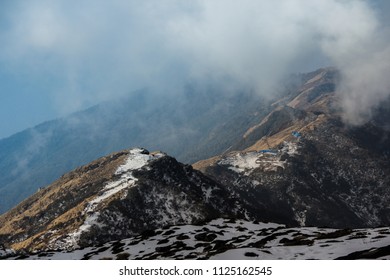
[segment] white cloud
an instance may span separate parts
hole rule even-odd
[[[383,20],[383,13],[380,17],[370,5],[371,1],[307,0],[254,1],[211,0],[183,1],[174,0],[160,1],[91,1],[61,1],[33,0],[19,3],[8,12],[8,28],[0,33],[6,43],[0,47],[0,60],[22,71],[28,71],[32,78],[53,81],[57,86],[53,93],[58,107],[65,111],[71,111],[88,104],[145,86],[158,88],[163,92],[172,91],[190,79],[224,80],[228,79],[256,90],[259,94],[268,95],[272,93],[279,80],[289,73],[312,70],[325,64],[332,64],[342,71],[343,82],[339,88],[342,94],[346,121],[357,123],[364,121],[374,107],[389,95],[389,85],[385,73],[390,71],[388,37],[379,19]]]
[[[192,70],[195,75],[225,75],[237,79],[243,83],[252,85],[262,95],[272,94],[275,86],[284,75],[301,70],[306,62],[306,67],[314,65],[310,61],[329,63],[341,70],[342,80],[338,88],[341,95],[345,121],[354,124],[359,124],[367,120],[372,110],[382,101],[390,95],[389,80],[386,76],[390,69],[389,34],[379,21],[378,11],[373,10],[369,1],[347,1],[327,0],[309,1],[303,0],[269,1],[224,1],[200,1],[204,10],[195,16],[189,15],[171,23],[183,51],[194,57]]]

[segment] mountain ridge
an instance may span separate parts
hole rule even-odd
[[[63,176],[51,185],[43,189],[8,212],[0,216],[0,241],[15,250],[26,250],[30,251],[46,249],[71,249],[100,243],[141,233],[146,229],[166,225],[194,223],[234,213],[235,209],[228,209],[229,196],[221,185],[209,179],[189,166],[182,165],[172,158],[162,153],[150,153],[144,149],[131,149],[106,156]]]

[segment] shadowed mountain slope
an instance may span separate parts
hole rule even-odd
[[[315,72],[294,94],[275,103],[276,108],[272,111],[260,122],[248,130],[231,150],[220,156],[196,163],[194,167],[239,193],[241,199],[246,207],[253,207],[252,212],[256,211],[263,213],[270,211],[275,215],[273,221],[294,221],[303,226],[359,227],[386,225],[390,224],[390,209],[388,203],[390,196],[390,132],[388,128],[389,120],[382,119],[388,115],[389,109],[382,105],[377,114],[370,123],[360,126],[351,127],[340,122],[341,112],[338,108],[338,98],[336,90],[337,73],[332,67]]]

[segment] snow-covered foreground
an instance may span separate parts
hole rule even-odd
[[[256,223],[240,220],[234,221],[230,220],[218,219],[203,225],[190,225],[174,226],[161,229],[148,231],[141,235],[119,241],[110,242],[98,247],[91,247],[68,252],[64,251],[43,252],[27,256],[8,256],[13,259],[162,259],[336,259],[340,258],[355,259],[363,258],[368,259],[390,259],[390,227],[367,229],[336,229],[309,227],[295,228],[288,228],[282,225],[271,223]]]

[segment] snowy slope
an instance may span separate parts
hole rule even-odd
[[[73,232],[68,234],[65,238],[53,239],[49,241],[49,248],[54,249],[76,248],[79,242],[82,234],[89,231],[94,226],[100,228],[104,227],[104,223],[98,221],[100,215],[99,206],[101,205],[111,197],[118,193],[134,186],[137,180],[137,178],[133,176],[133,171],[138,170],[146,166],[150,162],[163,157],[166,154],[160,153],[149,154],[149,152],[144,149],[138,148],[129,149],[129,153],[125,163],[119,166],[115,172],[119,177],[116,179],[107,183],[99,194],[88,203],[82,213],[84,217],[84,222],[78,229]]]
[[[188,225],[167,227],[149,231],[135,237],[118,241],[109,242],[101,246],[86,248],[69,252],[43,252],[28,256],[9,256],[13,259],[129,259],[332,259],[345,258],[349,259],[366,258],[390,259],[390,228],[354,229],[356,230],[320,228],[314,227],[289,228],[279,224],[271,223],[255,223],[242,220],[231,220],[217,219],[202,225]]]

